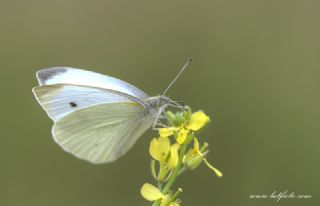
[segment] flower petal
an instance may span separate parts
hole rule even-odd
[[[158,129],[159,135],[162,137],[168,137],[174,134],[174,130],[175,131],[178,129],[175,127],[169,127],[167,128],[162,128]]]
[[[157,138],[153,138],[150,144],[149,151],[149,152],[153,159],[160,161],[162,161],[169,152],[170,150],[170,140],[166,137],[161,137]]]
[[[189,130],[187,130],[183,128],[181,128],[178,133],[176,140],[179,144],[183,144],[189,133]]]
[[[177,166],[179,158],[178,152],[180,145],[176,143],[177,144],[172,145],[170,148],[170,158],[168,162],[168,167],[171,169],[175,168]]]
[[[190,119],[190,121],[188,125],[188,129],[195,131],[199,130],[201,128],[207,123],[210,121],[209,115],[208,117],[204,112],[200,111],[193,113]]]
[[[169,195],[165,195],[164,198],[162,198],[160,206],[167,206],[169,201],[170,201],[170,196]]]
[[[146,200],[153,201],[163,198],[164,198],[164,196],[158,188],[148,183],[145,183],[142,187],[140,191],[141,194]]]
[[[199,143],[197,138],[194,138],[194,147],[193,152],[196,154],[201,154],[199,147]]]

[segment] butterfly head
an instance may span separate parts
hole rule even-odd
[[[166,107],[170,106],[171,107],[179,108],[180,109],[184,109],[184,107],[175,101],[172,100],[168,97],[163,95],[159,95],[157,96],[148,98],[146,101],[147,105],[148,105],[149,109],[154,110],[160,111],[164,111]]]

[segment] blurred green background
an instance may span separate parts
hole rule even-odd
[[[32,87],[37,85],[35,72],[42,68],[64,65],[87,69],[111,75],[132,83],[151,95],[161,94],[190,55],[196,59],[168,93],[171,98],[185,102],[195,110],[202,109],[214,120],[199,136],[210,143],[211,151],[207,159],[223,171],[225,177],[218,179],[204,166],[181,177],[177,183],[184,191],[181,196],[184,206],[201,205],[319,205],[320,180],[319,149],[320,124],[320,48],[319,1],[282,0],[206,0],[202,1],[186,0],[116,0],[100,1],[68,0],[46,1],[40,0],[18,1],[0,0],[0,35],[1,103],[0,185],[0,206],[31,206],[140,205],[151,205],[138,194],[143,182],[152,182],[149,167],[148,147],[150,139],[157,134],[150,130],[141,138],[130,152],[115,163],[97,166],[77,159],[61,150],[54,142],[50,132],[52,123],[35,100],[31,92]],[[287,190],[296,194],[311,194],[313,199],[305,200],[251,200],[249,194],[271,194],[274,190],[281,191]]]

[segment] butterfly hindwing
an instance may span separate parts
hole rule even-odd
[[[74,111],[61,119],[54,124],[52,131],[55,140],[63,149],[79,158],[86,160],[93,163],[105,163],[113,161],[128,151],[142,134],[152,125],[155,117],[150,113],[146,113],[144,108],[139,104],[134,102],[132,103],[115,103],[101,104]]]

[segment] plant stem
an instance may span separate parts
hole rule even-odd
[[[181,192],[183,191],[181,190],[183,189],[179,188],[178,189],[172,196],[170,202],[172,202],[176,200]]]
[[[179,176],[187,170],[187,168],[188,167],[184,166],[180,169],[179,174]]]

